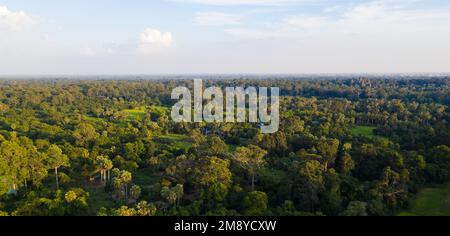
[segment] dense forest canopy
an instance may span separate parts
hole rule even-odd
[[[408,207],[411,198],[422,188],[430,184],[450,182],[450,78],[445,76],[387,78],[380,75],[372,78],[350,77],[298,78],[294,76],[266,77],[205,77],[205,86],[236,87],[280,87],[280,130],[274,134],[262,134],[256,124],[242,123],[174,123],[170,117],[170,108],[176,101],[170,98],[172,89],[178,86],[193,86],[192,80],[180,77],[170,79],[159,78],[150,80],[143,78],[129,80],[122,78],[83,80],[70,79],[22,80],[13,79],[0,81],[0,215],[107,215],[130,216],[175,215],[392,215]]]

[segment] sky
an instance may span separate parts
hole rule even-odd
[[[334,73],[450,73],[450,1],[446,0],[229,0],[82,0],[67,1],[47,0],[0,0],[0,75],[60,75],[135,74],[193,74],[216,73],[225,74],[246,73],[279,74]]]

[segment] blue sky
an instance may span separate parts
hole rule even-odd
[[[450,43],[450,2],[443,0],[362,0],[358,1],[300,0],[92,0],[63,1],[49,0],[0,0],[0,74],[169,74],[192,73],[330,73],[427,72],[450,72]]]

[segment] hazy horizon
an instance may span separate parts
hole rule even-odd
[[[355,78],[382,79],[413,79],[436,78],[450,78],[450,73],[306,73],[300,74],[266,73],[262,74],[254,73],[212,73],[208,74],[204,73],[191,74],[185,73],[187,74],[105,74],[63,75],[41,75],[37,74],[33,75],[0,75],[0,81],[5,80],[59,80],[63,79],[76,80],[167,80],[189,80],[198,78],[203,79],[283,79],[350,79]]]

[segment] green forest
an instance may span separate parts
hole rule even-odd
[[[450,123],[450,81],[449,77],[377,78],[354,77],[342,78],[313,78],[281,77],[245,78],[236,75],[236,78],[204,78],[205,86],[232,87],[280,87],[280,130],[273,134],[263,134],[256,123],[176,123],[171,120],[171,108],[177,101],[171,99],[171,90],[178,86],[193,87],[193,81],[185,78],[131,79],[124,78],[104,79],[8,79],[0,81],[0,215],[5,216],[378,216],[401,215],[450,215]]]

